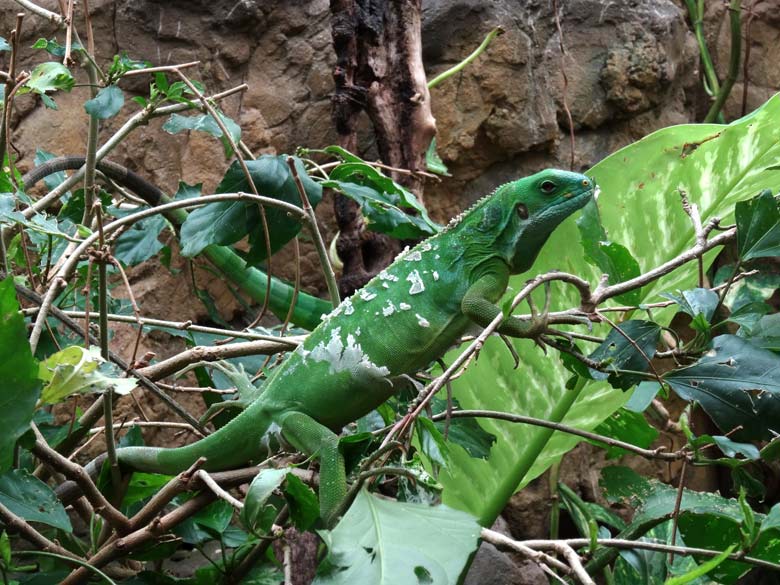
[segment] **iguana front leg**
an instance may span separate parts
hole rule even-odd
[[[495,303],[502,297],[506,290],[509,277],[509,269],[503,264],[495,264],[471,285],[464,296],[461,303],[461,310],[469,319],[482,327],[488,326],[502,311]],[[542,315],[531,320],[523,320],[514,316],[508,316],[497,329],[498,332],[512,337],[525,338],[534,338],[543,333],[547,325],[546,314]]]
[[[344,458],[339,450],[339,436],[306,414],[298,412],[289,412],[280,416],[278,422],[284,437],[293,447],[307,455],[318,457],[320,462],[319,487],[320,513],[327,526],[331,526],[336,519],[335,515],[347,494],[345,466]]]

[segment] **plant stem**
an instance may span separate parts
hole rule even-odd
[[[479,46],[468,56],[460,62],[454,66],[441,73],[428,82],[427,87],[431,89],[448,78],[456,74],[467,66],[486,50],[493,39],[504,32],[503,28],[499,26],[490,31]]]
[[[526,446],[523,454],[513,469],[508,473],[492,495],[478,520],[483,526],[490,526],[501,511],[505,503],[517,489],[523,479],[530,470],[554,433],[554,428],[542,428],[533,436]],[[560,423],[569,411],[580,395],[582,390],[587,385],[587,380],[579,377],[574,388],[564,393],[547,418],[549,422]]]
[[[739,73],[741,54],[741,0],[731,0],[729,5],[731,41],[729,67],[727,75],[722,85],[717,93],[715,100],[704,119],[704,123],[710,123],[716,121],[717,117],[720,113],[723,106],[730,93]]]

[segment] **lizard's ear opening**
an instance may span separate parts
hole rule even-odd
[[[516,206],[516,211],[519,217],[524,220],[528,219],[529,215],[528,209],[526,205],[522,203],[518,203]]]

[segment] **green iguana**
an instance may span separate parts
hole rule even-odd
[[[558,170],[549,170],[503,185],[456,218],[440,233],[404,252],[388,267],[324,318],[308,337],[266,381],[263,393],[232,421],[204,439],[180,448],[127,447],[116,450],[122,466],[141,471],[172,474],[184,470],[202,456],[207,470],[227,469],[266,457],[274,434],[281,433],[282,438],[297,450],[320,459],[320,501],[322,518],[329,524],[346,494],[345,464],[338,446],[340,429],[378,407],[394,393],[397,377],[423,369],[446,352],[472,323],[485,327],[502,311],[496,304],[505,293],[510,275],[528,271],[551,232],[572,213],[586,204],[594,194],[595,183],[584,175]],[[541,333],[543,318],[530,323],[509,315],[498,332],[515,337],[532,337]]]

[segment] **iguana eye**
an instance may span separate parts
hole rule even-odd
[[[556,188],[557,187],[555,183],[551,181],[547,180],[546,180],[541,183],[540,188],[543,192],[549,194],[553,192]]]
[[[529,214],[528,209],[526,205],[521,203],[520,203],[516,205],[516,211],[519,217],[524,220],[529,218]]]

